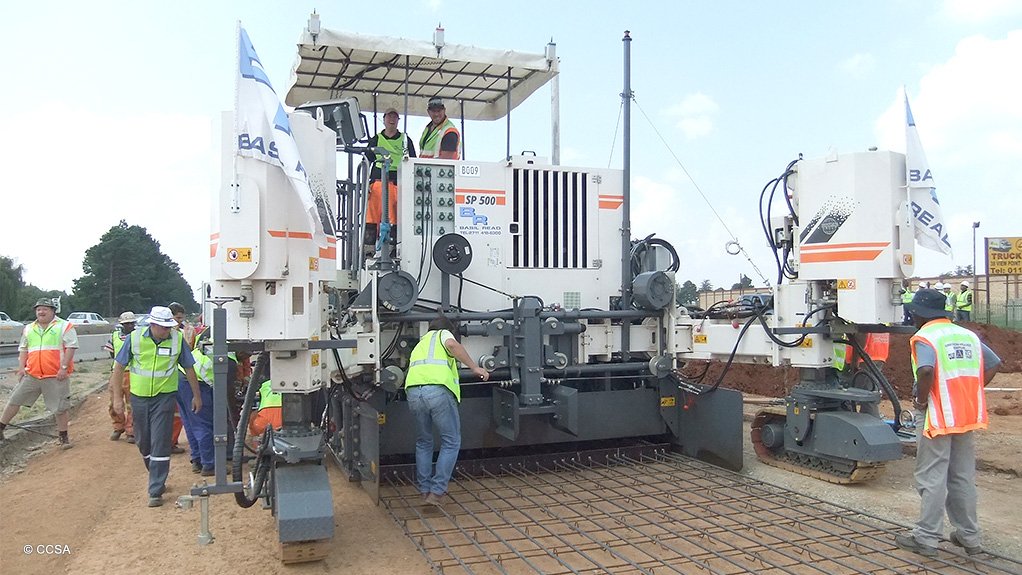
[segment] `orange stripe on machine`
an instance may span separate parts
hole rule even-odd
[[[853,248],[878,248],[883,249],[890,245],[890,242],[861,242],[857,243],[847,243],[833,244],[827,243],[800,245],[801,252],[810,251],[826,251]]]
[[[618,195],[600,194],[598,197],[599,205],[599,209],[605,209],[614,210],[619,208],[623,203],[624,199],[623,195]]]
[[[506,205],[506,190],[500,190],[481,189],[467,188],[457,188],[455,195],[455,201],[459,204],[502,205]],[[486,197],[486,201],[481,199]]]

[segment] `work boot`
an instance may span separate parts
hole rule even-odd
[[[938,554],[937,548],[921,544],[917,541],[913,535],[895,535],[895,542],[896,546],[904,550],[910,551],[928,558],[936,558]]]
[[[950,542],[954,545],[963,548],[967,554],[971,556],[980,554],[984,551],[981,545],[972,546],[966,546],[956,531],[952,531],[950,535]]]
[[[163,505],[163,500],[162,495],[159,496],[149,497],[147,506],[151,508],[155,507],[159,507]]]
[[[213,467],[202,467],[201,470],[200,475],[204,477],[210,477],[215,475],[215,468]]]
[[[200,461],[199,460],[195,460],[191,462],[191,471],[194,473],[200,473],[202,470],[202,466]]]
[[[431,493],[426,496],[425,504],[434,506],[438,508],[442,508],[444,501],[443,502],[444,496],[439,494]]]
[[[171,450],[171,454],[180,454],[185,453],[185,449],[175,444],[176,445],[172,445]]]
[[[123,430],[114,430],[111,434],[109,439],[112,441],[118,441],[123,433]]]
[[[134,435],[128,435],[127,438],[127,442],[130,444],[135,444],[136,442]]]
[[[66,450],[72,448],[73,444],[69,440],[67,432],[59,432],[58,441],[61,449]]]

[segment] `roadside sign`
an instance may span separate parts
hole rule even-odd
[[[986,245],[987,275],[1007,275],[1022,274],[1022,237],[1002,237],[998,238],[985,238]]]

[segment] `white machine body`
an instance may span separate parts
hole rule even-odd
[[[336,240],[331,233],[323,247],[316,242],[305,211],[289,180],[278,166],[248,157],[235,157],[232,114],[225,113],[223,119],[223,166],[219,201],[213,215],[214,221],[210,247],[211,289],[214,298],[239,298],[224,305],[228,313],[227,336],[228,340],[262,340],[269,351],[274,349],[273,386],[278,391],[307,391],[321,387],[324,367],[319,351],[309,351],[307,342],[322,338],[326,316],[326,301],[322,287],[336,277]],[[305,113],[290,114],[290,124],[314,195],[325,207],[331,204],[336,178],[335,134],[320,121]]]

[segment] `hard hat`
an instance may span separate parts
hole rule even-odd
[[[136,323],[137,319],[134,313],[130,311],[126,311],[119,315],[118,322],[120,324]]]
[[[929,289],[929,285],[928,282],[924,281],[923,281],[919,283],[919,289]]]
[[[43,306],[49,307],[56,311],[57,307],[51,298],[39,298],[33,307],[33,309]]]
[[[969,287],[969,282],[967,281],[963,281],[959,285],[967,288]]]
[[[943,290],[945,286],[946,285],[942,282],[938,282],[934,285],[934,289],[939,290]]]

